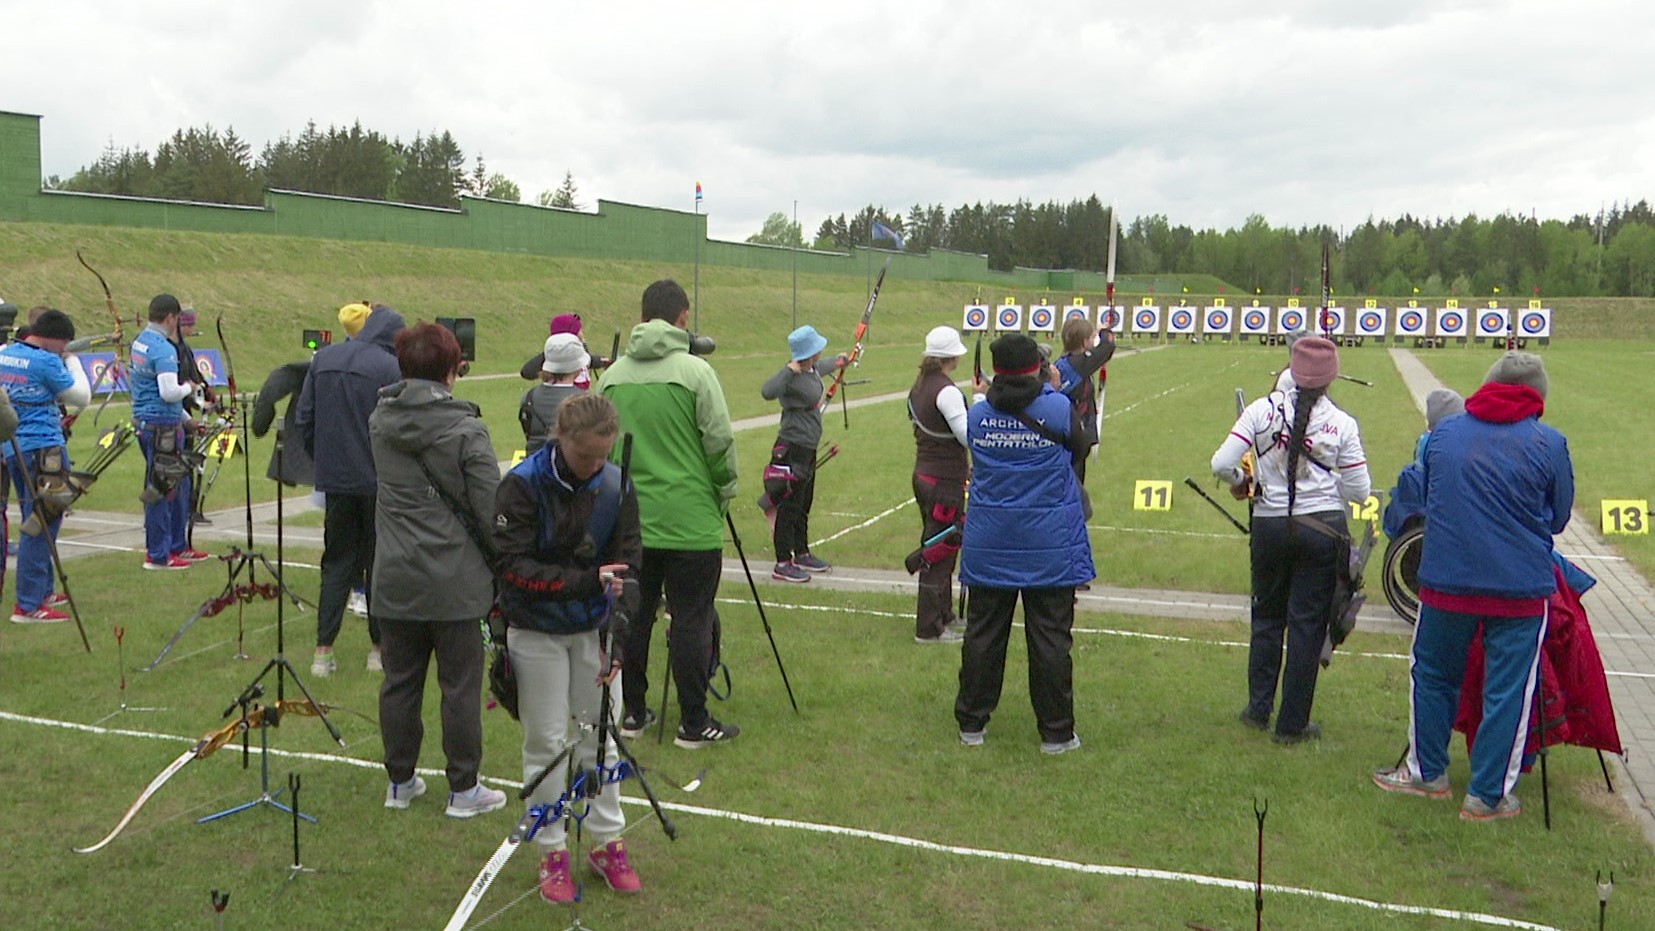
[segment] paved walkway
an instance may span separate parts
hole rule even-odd
[[[1640,821],[1648,838],[1655,844],[1655,810],[1650,805],[1655,796],[1655,621],[1651,615],[1655,592],[1630,563],[1620,559],[1596,532],[1590,514],[1581,512],[1578,500],[1567,529],[1556,538],[1556,545],[1599,581],[1582,599],[1606,667],[1625,755],[1617,782],[1618,792]],[[1423,414],[1426,394],[1444,385],[1408,349],[1391,348],[1391,358]],[[1376,484],[1391,480],[1386,477],[1375,476]]]

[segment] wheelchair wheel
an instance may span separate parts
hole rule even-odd
[[[1408,527],[1397,537],[1389,542],[1384,557],[1382,584],[1387,600],[1397,614],[1410,624],[1416,623],[1419,615],[1418,572],[1423,542],[1424,523],[1417,523]]]

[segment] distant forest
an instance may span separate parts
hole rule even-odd
[[[1341,295],[1428,296],[1655,296],[1655,210],[1641,199],[1561,221],[1501,213],[1495,217],[1370,219],[1347,233],[1326,226],[1278,228],[1256,213],[1238,229],[1196,231],[1158,214],[1122,221],[1116,261],[1119,275],[1211,274],[1253,294],[1319,294],[1321,246],[1332,245],[1334,290]],[[265,187],[452,208],[462,192],[514,202],[523,199],[516,183],[487,167],[480,153],[470,160],[450,132],[433,130],[405,143],[356,124],[320,130],[313,121],[301,132],[265,144],[258,154],[231,129],[181,128],[152,152],[109,145],[96,161],[67,178],[47,177],[46,188],[232,204],[261,204]],[[934,248],[987,255],[991,269],[1021,267],[1105,271],[1110,209],[1094,195],[1069,202],[911,206],[905,213],[873,205],[823,220],[810,243],[784,214],[774,212],[749,242],[840,251],[869,243],[876,219],[903,235],[907,252],[925,253]],[[582,209],[573,175],[566,172],[563,184],[534,198],[542,206]]]

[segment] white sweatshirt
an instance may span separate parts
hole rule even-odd
[[[1305,437],[1308,448],[1299,458],[1294,515],[1343,510],[1346,502],[1364,501],[1370,493],[1371,482],[1356,421],[1324,395],[1313,409]],[[1211,460],[1212,473],[1233,486],[1243,481],[1239,462],[1248,451],[1257,451],[1254,515],[1275,517],[1288,516],[1287,449],[1299,390],[1274,392],[1249,404]]]

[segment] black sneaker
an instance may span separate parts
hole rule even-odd
[[[686,749],[697,749],[715,744],[728,742],[739,735],[740,729],[736,726],[723,724],[710,718],[698,731],[691,732],[680,726],[675,737],[674,745]]]
[[[620,727],[620,732],[623,738],[630,739],[638,737],[645,731],[658,719],[652,709],[645,708],[641,713],[630,712],[624,715]]]

